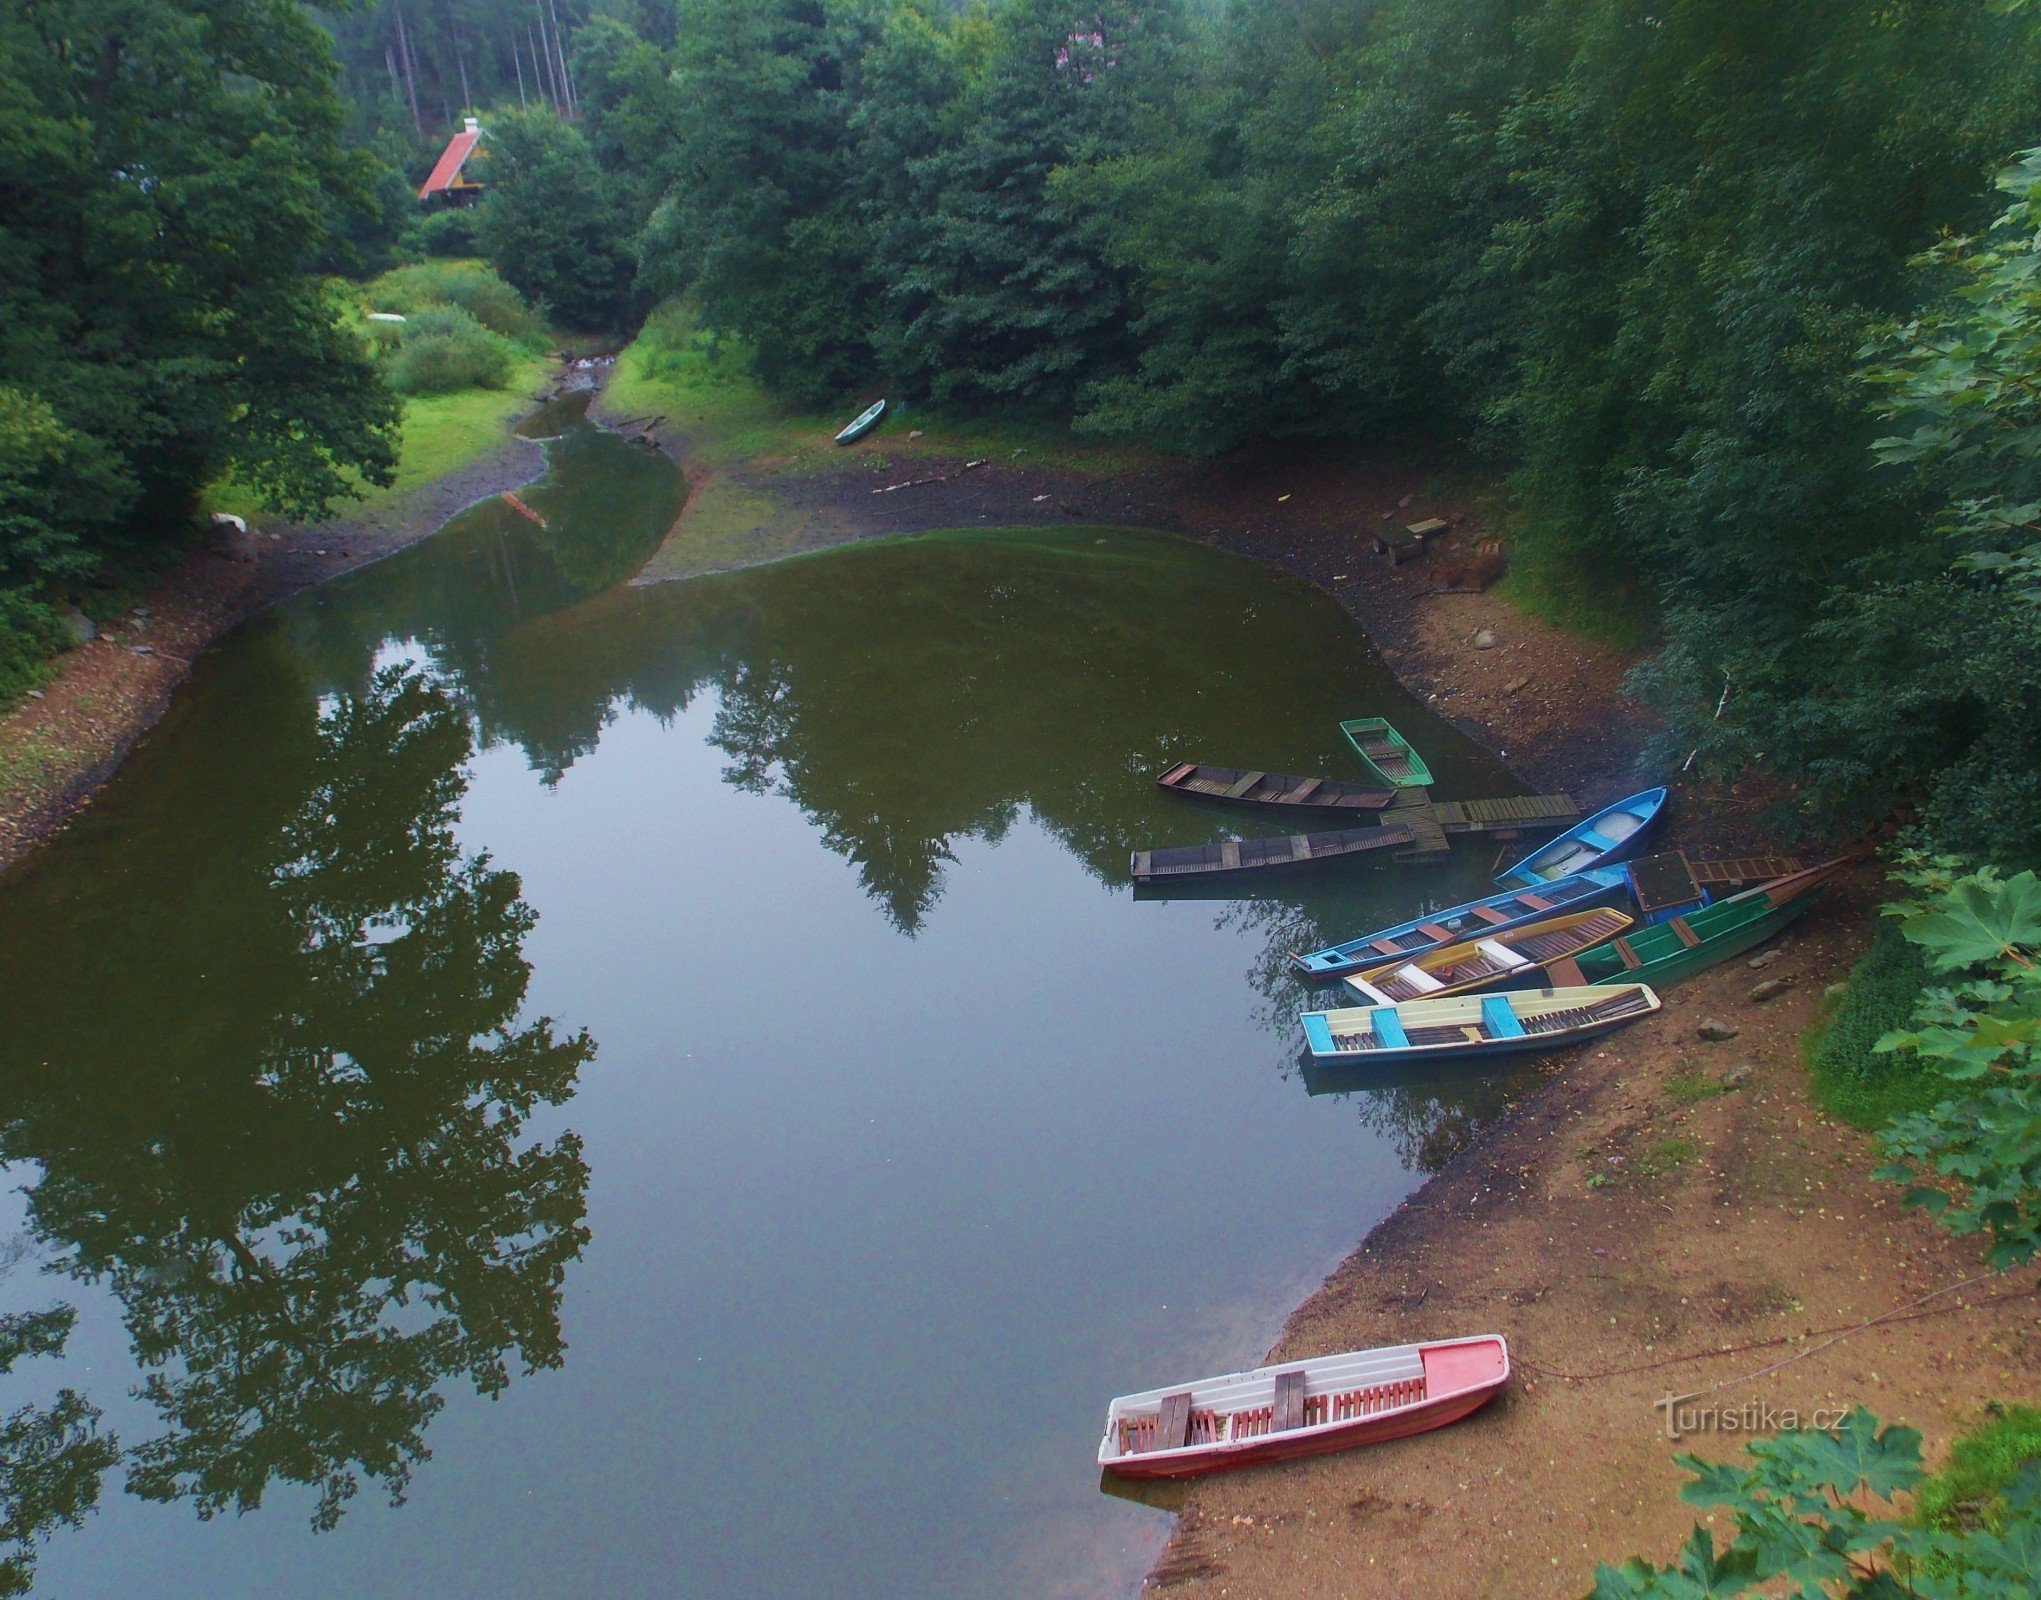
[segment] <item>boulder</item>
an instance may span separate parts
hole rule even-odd
[[[1491,629],[1481,628],[1473,636],[1472,643],[1474,648],[1478,650],[1487,650],[1495,648],[1497,644],[1497,638]]]
[[[1763,979],[1749,990],[1750,1001],[1761,1003],[1769,1000],[1786,991],[1791,985],[1790,979],[1778,977]]]
[[[1761,970],[1779,959],[1783,952],[1777,948],[1763,952],[1747,961],[1747,966],[1753,970]]]
[[[72,645],[81,645],[94,639],[98,632],[97,625],[81,611],[73,610],[63,620],[63,627],[67,638]]]
[[[1697,1032],[1702,1040],[1710,1042],[1722,1042],[1735,1038],[1740,1030],[1735,1026],[1717,1019],[1710,1018],[1700,1022]]]
[[[1748,1085],[1752,1079],[1755,1072],[1755,1064],[1747,1059],[1734,1064],[1725,1072],[1719,1081],[1721,1087],[1725,1092],[1738,1090]]]

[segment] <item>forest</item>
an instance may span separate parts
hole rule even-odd
[[[2041,854],[2036,565],[2036,214],[2041,66],[2034,15],[2018,4],[1793,0],[1285,0],[1285,4],[1028,0],[956,8],[925,0],[399,0],[314,12],[294,2],[15,5],[0,66],[14,114],[0,138],[5,315],[0,321],[0,637],[16,658],[49,647],[61,598],[185,539],[200,491],[230,471],[289,515],[312,515],[389,472],[396,404],[332,286],[416,257],[481,255],[558,326],[627,334],[654,305],[682,301],[700,338],[734,343],[770,390],[805,408],[881,390],[955,412],[1015,414],[1200,456],[1294,438],[1447,448],[1503,496],[1521,601],[1572,626],[1646,649],[1637,687],[1665,713],[1664,749],[1726,774],[1760,767],[1792,787],[1809,825],[1838,834],[1910,807],[1936,846],[2022,865]],[[468,111],[488,128],[485,203],[421,216],[413,186]]]

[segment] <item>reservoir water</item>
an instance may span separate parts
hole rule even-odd
[[[579,425],[552,444],[552,476],[523,495],[545,527],[489,501],[423,544],[280,608],[209,652],[169,715],[77,827],[0,889],[0,1301],[22,1353],[0,1390],[50,1421],[13,1469],[81,1523],[47,1522],[35,1590],[70,1597],[832,1600],[1130,1595],[1169,1527],[1166,1512],[1101,1494],[1092,1453],[1110,1395],[1256,1361],[1292,1304],[1511,1092],[1496,1077],[1308,1094],[1283,954],[1477,893],[1491,863],[1474,849],[1444,866],[1362,865],[1240,902],[1134,900],[1126,853],[1258,825],[1157,791],[1152,777],[1176,759],[1352,775],[1337,720],[1384,713],[1418,745],[1450,798],[1515,792],[1507,774],[1394,685],[1349,617],[1300,581],[1183,539],[1122,529],[980,530],[877,543],[672,585],[628,586],[672,519],[682,490],[667,463]]]

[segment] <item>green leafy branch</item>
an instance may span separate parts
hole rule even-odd
[[[1885,1426],[1860,1406],[1833,1430],[1793,1430],[1745,1446],[1746,1465],[1677,1458],[1695,1477],[1680,1497],[1697,1506],[1728,1508],[1736,1531],[1720,1551],[1709,1525],[1696,1525],[1673,1563],[1659,1568],[1639,1558],[1599,1567],[1591,1600],[1707,1600],[1764,1591],[1809,1600],[2022,1600],[2031,1595],[2031,1573],[2041,1569],[2041,1463],[2029,1463],[2007,1489],[2003,1515],[1990,1527],[1947,1531],[1914,1527],[1890,1515],[1890,1502],[1921,1483],[1920,1434],[1909,1427]]]
[[[1922,948],[1931,971],[1955,980],[1923,994],[1909,1028],[1886,1034],[1874,1046],[1880,1053],[1911,1047],[1952,1081],[1952,1097],[1927,1111],[1898,1118],[1881,1137],[1890,1162],[1879,1175],[1909,1185],[1906,1202],[1931,1211],[1954,1233],[1990,1235],[1989,1263],[2003,1270],[2041,1252],[2041,967],[2041,882],[2031,870],[2006,878],[1989,866],[1966,872],[1958,859],[1906,853],[1895,874],[1919,893],[1888,906],[1906,939]]]

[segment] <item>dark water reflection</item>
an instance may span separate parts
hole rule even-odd
[[[1289,1301],[1509,1094],[1497,1081],[1299,1085],[1285,951],[1467,894],[1487,863],[1361,870],[1237,905],[1135,905],[1125,883],[1129,846],[1203,838],[1236,821],[1157,793],[1151,775],[1179,755],[1345,772],[1336,718],[1384,711],[1423,745],[1446,793],[1506,793],[1504,775],[1391,687],[1343,614],[1305,586],[1194,544],[1114,530],[931,536],[656,589],[625,588],[678,505],[670,467],[582,426],[553,442],[553,478],[522,496],[545,526],[491,501],[427,544],[298,603],[228,642],[85,824],[0,895],[0,1148],[14,1177],[0,1287],[0,1364],[18,1423],[0,1452],[16,1530],[58,1534],[41,1559],[51,1592],[189,1595],[1020,1595],[1124,1592],[1161,1536],[1155,1513],[1097,1496],[1089,1435],[1111,1390],[1257,1355]]]

